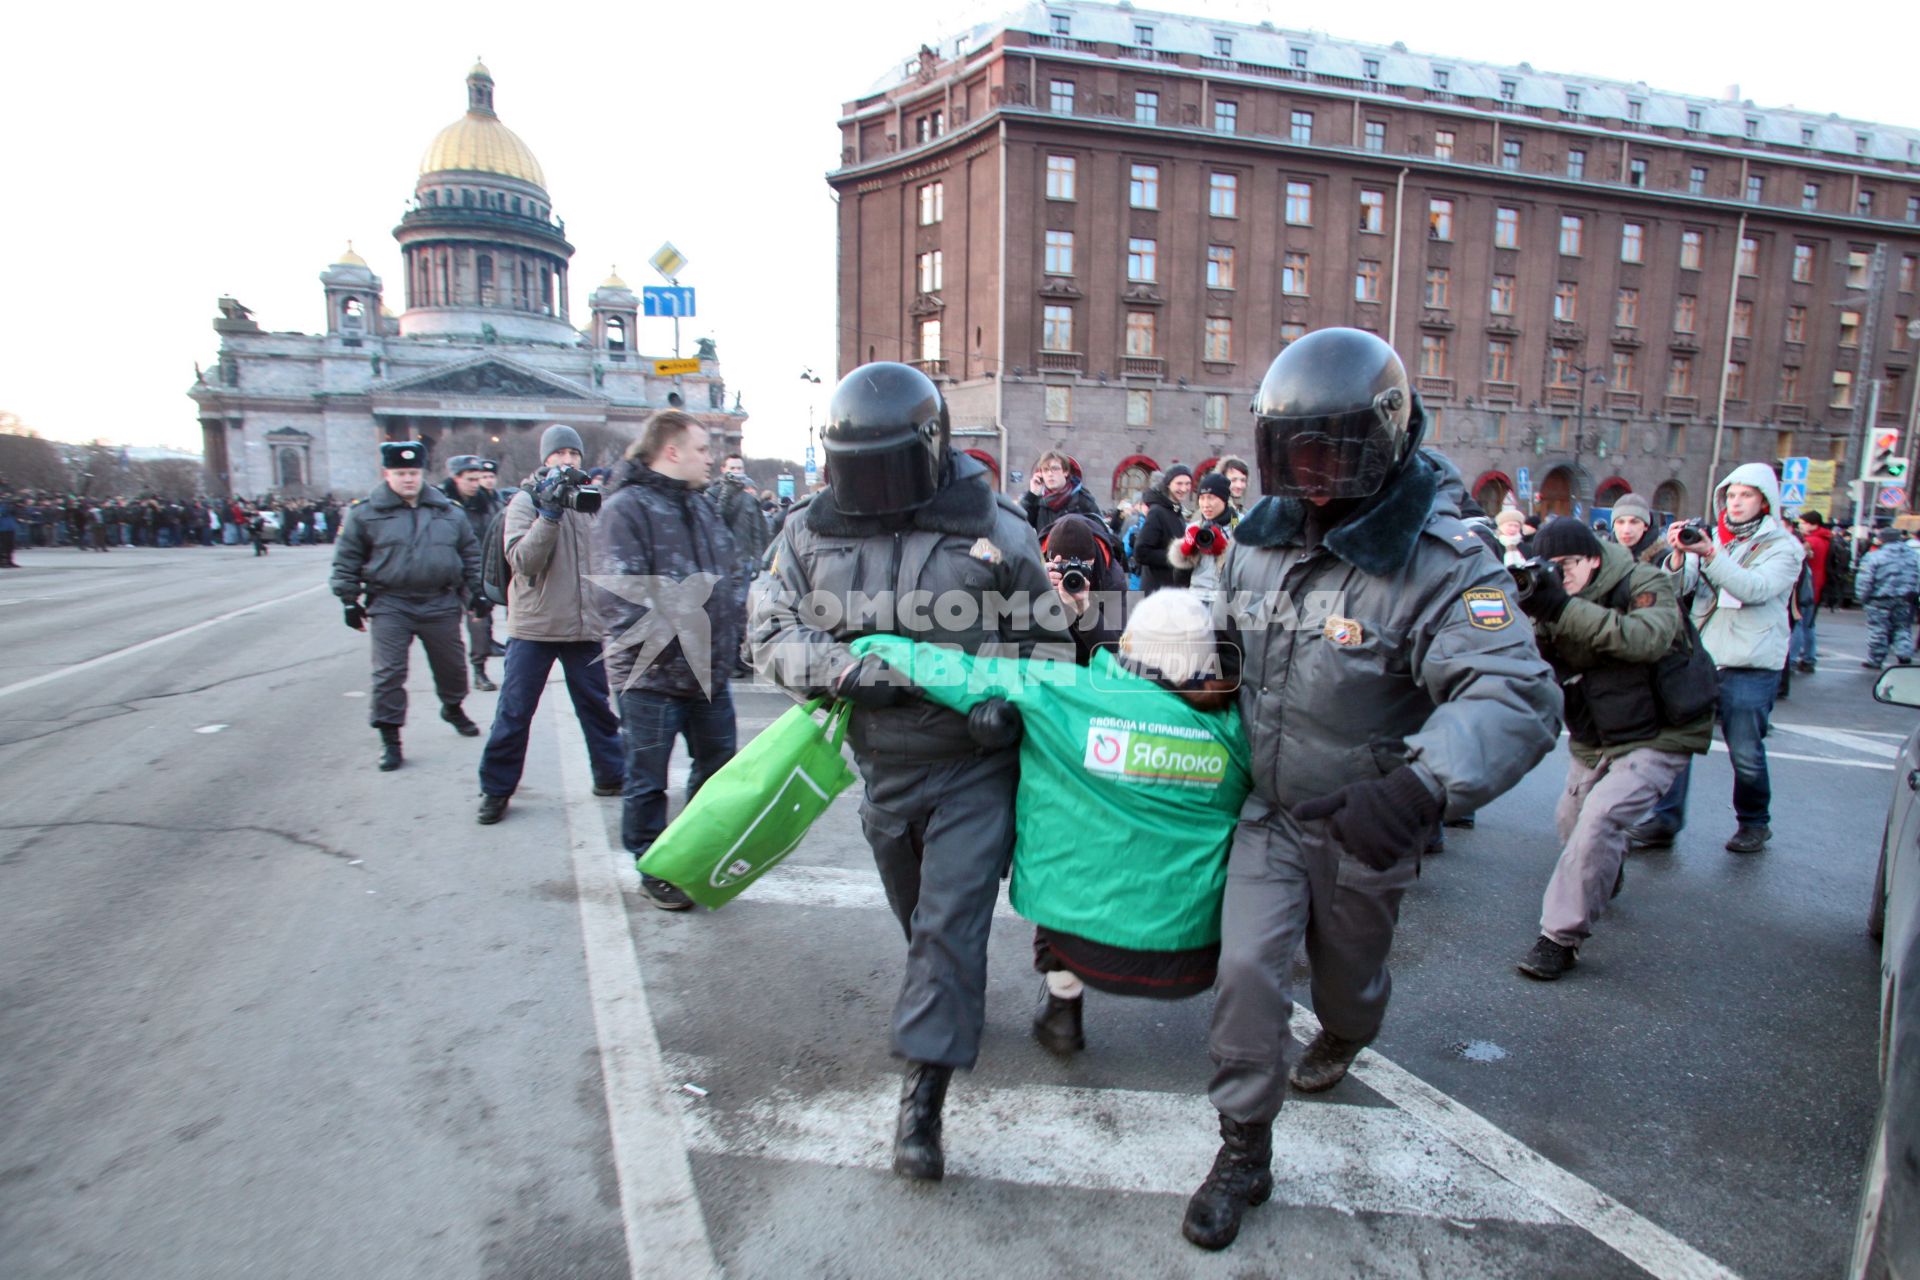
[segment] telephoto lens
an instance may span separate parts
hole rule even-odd
[[[1194,534],[1194,543],[1196,548],[1203,551],[1211,551],[1220,541],[1221,535],[1217,529],[1210,525],[1201,525]]]

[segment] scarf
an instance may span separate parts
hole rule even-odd
[[[1747,521],[1737,523],[1729,521],[1725,513],[1721,513],[1718,519],[1718,529],[1720,540],[1723,545],[1752,536],[1759,529],[1767,514],[1764,508],[1760,514]]]
[[[1070,481],[1057,490],[1048,490],[1042,493],[1042,501],[1050,511],[1057,513],[1062,512],[1081,486]]]

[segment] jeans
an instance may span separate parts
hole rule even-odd
[[[645,854],[666,826],[668,766],[676,738],[684,737],[692,760],[686,794],[689,801],[720,767],[734,756],[736,749],[736,722],[729,684],[718,680],[711,700],[676,697],[641,689],[628,689],[619,695],[620,729],[625,749],[622,832],[624,849],[637,858]]]
[[[1769,729],[1769,719],[1780,681],[1780,672],[1747,668],[1722,668],[1719,673],[1719,700],[1717,716],[1735,773],[1733,801],[1737,821],[1740,826],[1770,826],[1770,785],[1764,742]],[[1684,825],[1692,757],[1645,823],[1668,833],[1678,833]]]
[[[514,793],[522,776],[531,724],[554,661],[561,662],[569,695],[586,739],[595,785],[608,786],[618,783],[623,775],[620,728],[612,709],[600,644],[592,641],[552,642],[509,638],[494,718],[479,768],[481,790],[486,795],[509,796]],[[468,655],[476,664],[484,655]]]
[[[1817,663],[1817,647],[1816,626],[1818,610],[1817,605],[1805,613],[1794,627],[1791,633],[1789,663]]]

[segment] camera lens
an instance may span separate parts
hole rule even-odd
[[[1061,582],[1063,589],[1071,593],[1076,594],[1086,591],[1090,585],[1089,578],[1085,572],[1076,568],[1069,568],[1061,574]]]

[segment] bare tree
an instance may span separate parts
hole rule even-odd
[[[15,414],[0,410],[0,483],[14,488],[53,491],[65,491],[69,482],[69,472],[57,448],[24,425]]]

